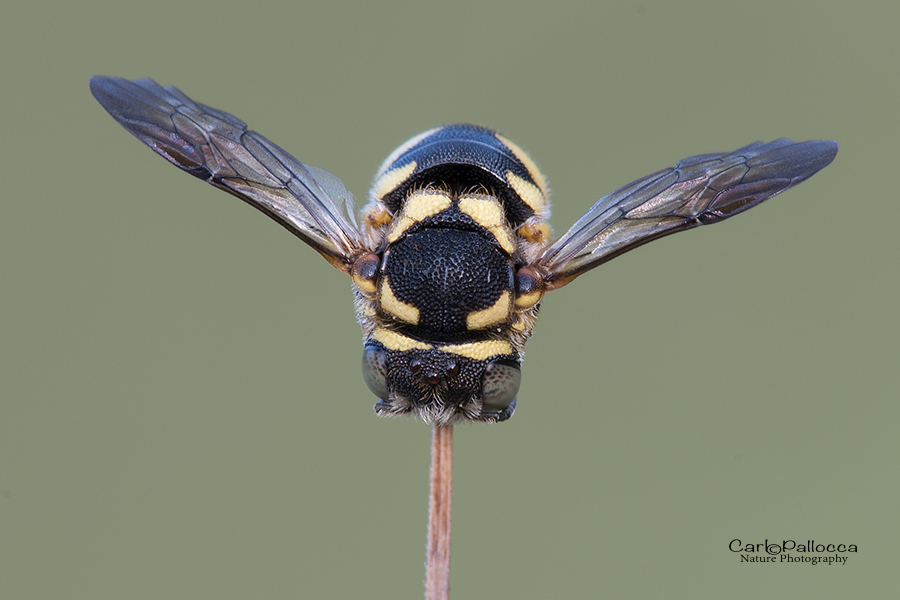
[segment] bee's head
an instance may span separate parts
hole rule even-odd
[[[464,420],[496,422],[508,419],[515,411],[515,399],[521,380],[519,360],[507,343],[493,340],[463,344],[436,346],[421,343],[421,348],[390,349],[380,342],[371,338],[365,345],[362,364],[364,378],[369,388],[380,399],[374,408],[379,416],[394,416],[411,412],[425,421],[449,424]]]

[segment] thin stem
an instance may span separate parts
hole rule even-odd
[[[449,600],[450,579],[451,502],[452,496],[453,425],[433,425],[432,431],[429,515],[426,568],[426,600]]]

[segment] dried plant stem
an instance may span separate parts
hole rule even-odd
[[[432,430],[430,488],[426,572],[426,600],[449,600],[450,580],[451,504],[452,494],[453,430],[452,425],[440,425],[434,424]]]

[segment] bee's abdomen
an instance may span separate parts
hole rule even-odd
[[[392,214],[399,211],[411,190],[430,186],[442,188],[453,194],[474,190],[483,190],[498,197],[502,202],[506,219],[514,228],[535,214],[545,216],[549,208],[545,181],[530,158],[511,141],[488,129],[474,125],[456,124],[432,129],[412,138],[393,152],[379,170],[372,192],[373,200],[383,203]]]

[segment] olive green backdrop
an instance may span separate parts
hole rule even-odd
[[[531,153],[553,186],[555,230],[560,234],[603,193],[692,154],[731,150],[754,140],[836,138],[842,147],[834,164],[791,192],[728,223],[666,238],[620,258],[548,297],[528,353],[517,415],[502,425],[457,427],[452,582],[454,598],[896,598],[900,437],[898,290],[897,111],[900,7],[895,3],[778,2],[450,3],[155,2],[15,3],[0,18],[2,214],[0,220],[0,597],[5,599],[420,598],[423,591],[429,427],[412,420],[378,420],[359,370],[361,347],[347,279],[283,229],[248,206],[168,166],[118,126],[88,93],[91,74],[154,78],[243,119],[306,162],[332,170],[362,199],[383,157],[408,137],[437,124],[467,120],[497,128]],[[787,539],[858,545],[845,566],[744,564],[727,546],[734,538],[750,544]]]

